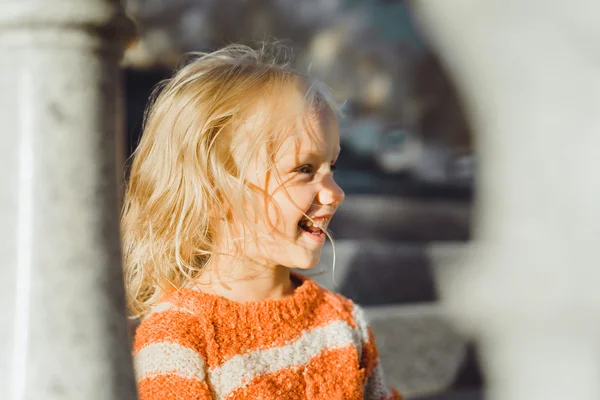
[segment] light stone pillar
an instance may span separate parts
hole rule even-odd
[[[572,0],[568,2],[535,0],[415,0],[415,9],[425,31],[442,57],[461,91],[475,130],[478,161],[477,207],[474,244],[455,273],[440,274],[442,293],[446,304],[462,327],[477,337],[481,345],[488,400],[539,400],[558,399],[597,400],[600,396],[600,126],[600,3],[596,0]]]
[[[3,0],[0,4],[0,397],[7,400],[108,400],[136,398],[125,317],[119,246],[116,153],[118,132],[119,60],[124,38],[131,38],[132,25],[124,16],[117,0]]]

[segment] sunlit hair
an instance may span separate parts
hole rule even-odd
[[[134,316],[144,316],[168,291],[182,287],[199,275],[213,254],[219,222],[234,220],[248,227],[243,205],[249,189],[244,182],[245,171],[261,149],[268,148],[269,157],[264,168],[270,168],[273,158],[291,123],[291,118],[305,117],[312,112],[329,112],[339,116],[339,108],[327,88],[318,81],[295,72],[290,66],[290,61],[281,47],[271,46],[256,50],[241,45],[232,45],[212,53],[193,54],[172,78],[160,84],[155,91],[146,113],[142,137],[133,156],[121,219],[123,243],[125,278],[129,312]],[[284,93],[299,90],[302,95],[302,109],[291,112],[282,97]],[[268,111],[268,118],[253,118],[259,104]],[[243,154],[234,161],[233,153],[243,148]]]

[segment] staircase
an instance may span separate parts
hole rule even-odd
[[[398,389],[406,398],[429,400],[480,399],[483,384],[473,346],[451,326],[439,303],[433,272],[432,257],[449,257],[469,238],[470,196],[453,194],[445,196],[442,189],[418,188],[402,182],[392,185],[373,185],[373,179],[361,186],[360,181],[349,176],[352,172],[336,177],[346,192],[346,199],[329,226],[335,238],[335,283],[332,274],[333,249],[329,243],[325,245],[320,264],[306,274],[323,286],[347,296],[365,308],[374,331],[389,385]]]

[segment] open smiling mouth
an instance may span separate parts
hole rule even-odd
[[[316,237],[324,237],[325,235],[324,231],[326,230],[327,224],[330,220],[327,218],[321,218],[310,220],[306,218],[302,218],[298,224],[301,231],[307,233]]]

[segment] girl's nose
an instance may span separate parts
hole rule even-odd
[[[345,194],[341,187],[336,183],[332,175],[330,175],[322,181],[322,186],[318,194],[318,200],[320,204],[326,205],[337,206],[344,200]]]

